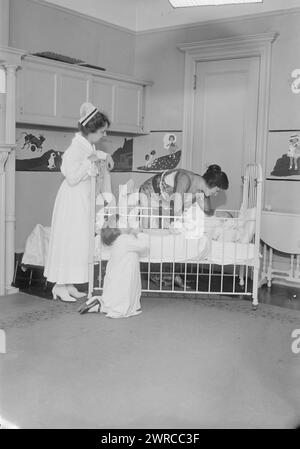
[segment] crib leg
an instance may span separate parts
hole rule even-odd
[[[272,272],[273,254],[273,250],[270,246],[269,251],[269,261],[267,275],[267,285],[269,289],[272,285]]]
[[[89,269],[88,292],[88,299],[90,299],[92,297],[94,284],[94,266],[93,264],[89,264]]]
[[[253,310],[256,310],[258,306],[258,289],[259,271],[259,263],[258,266],[254,266],[253,273],[253,287],[252,285],[253,292],[252,297],[253,301],[252,302],[252,306]]]
[[[258,306],[258,296],[257,291],[255,292],[253,292],[253,296],[252,307],[253,310],[257,310]]]
[[[239,277],[239,283],[240,287],[244,287],[245,283],[244,278],[244,266],[240,266]]]

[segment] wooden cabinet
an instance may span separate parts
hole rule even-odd
[[[93,87],[92,102],[108,115],[111,121],[111,125],[110,130],[119,132],[142,133],[147,132],[144,128],[143,92],[145,87],[139,84],[126,82],[122,82],[117,80],[104,79],[97,77],[93,77]]]
[[[90,101],[89,95],[91,83],[91,77],[85,74],[75,73],[65,70],[64,70],[59,73],[59,77],[57,101],[57,117],[61,126],[77,126],[79,115],[80,106],[85,102]]]
[[[112,126],[115,120],[115,109],[114,105],[115,101],[115,85],[114,81],[106,78],[94,77],[92,87],[92,95],[91,102],[96,106],[109,117]]]
[[[57,98],[58,74],[56,70],[47,66],[28,63],[23,70],[18,71],[17,78],[17,108],[16,112],[18,121],[26,123],[39,124],[53,124],[56,122],[57,112]]]
[[[18,72],[17,97],[17,122],[29,124],[76,128],[79,115],[80,105],[86,101],[90,101],[107,114],[111,121],[111,131],[135,134],[144,134],[149,132],[146,125],[146,112],[149,99],[149,89],[151,83],[123,76],[56,62],[30,56],[24,60],[22,69]]]
[[[143,131],[143,115],[142,106],[143,87],[139,85],[120,82],[116,85],[115,102],[115,118],[113,126],[120,130],[129,130],[133,132]]]

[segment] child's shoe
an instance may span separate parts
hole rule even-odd
[[[99,312],[100,308],[100,302],[98,298],[99,297],[92,297],[78,309],[78,311],[80,314],[84,314],[90,312]]]

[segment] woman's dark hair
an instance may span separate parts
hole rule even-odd
[[[218,165],[210,165],[207,170],[203,176],[204,179],[208,187],[211,188],[217,187],[223,190],[227,190],[229,186],[229,182],[226,174],[222,171],[220,166]]]
[[[107,116],[103,113],[99,111],[98,111],[92,119],[85,125],[84,126],[80,123],[78,124],[78,128],[81,133],[85,136],[89,135],[88,134],[97,132],[97,131],[102,128],[106,126],[104,125],[110,126],[110,121]]]
[[[101,230],[101,239],[104,244],[108,246],[111,246],[117,238],[121,235],[121,230],[117,227],[117,223],[119,219],[119,215],[117,213],[116,215],[110,216]]]

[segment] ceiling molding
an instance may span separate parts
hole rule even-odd
[[[272,32],[274,33],[265,33],[249,35],[241,36],[236,36],[229,38],[212,39],[208,40],[203,40],[198,42],[186,43],[181,43],[177,44],[177,48],[185,52],[192,53],[195,51],[198,53],[204,50],[210,53],[215,49],[218,51],[227,47],[232,48],[232,46],[252,46],[255,42],[255,44],[268,43],[273,43],[277,38],[280,34]]]
[[[156,28],[137,32],[136,35],[144,35],[156,33],[177,31],[184,29],[190,29],[197,28],[200,26],[222,25],[234,22],[239,22],[245,20],[252,20],[254,19],[285,15],[300,14],[300,7],[297,7],[289,9],[283,9],[272,11],[260,13],[244,15],[237,16],[228,18],[214,19],[204,21],[200,21],[183,25],[177,25],[165,27]]]

